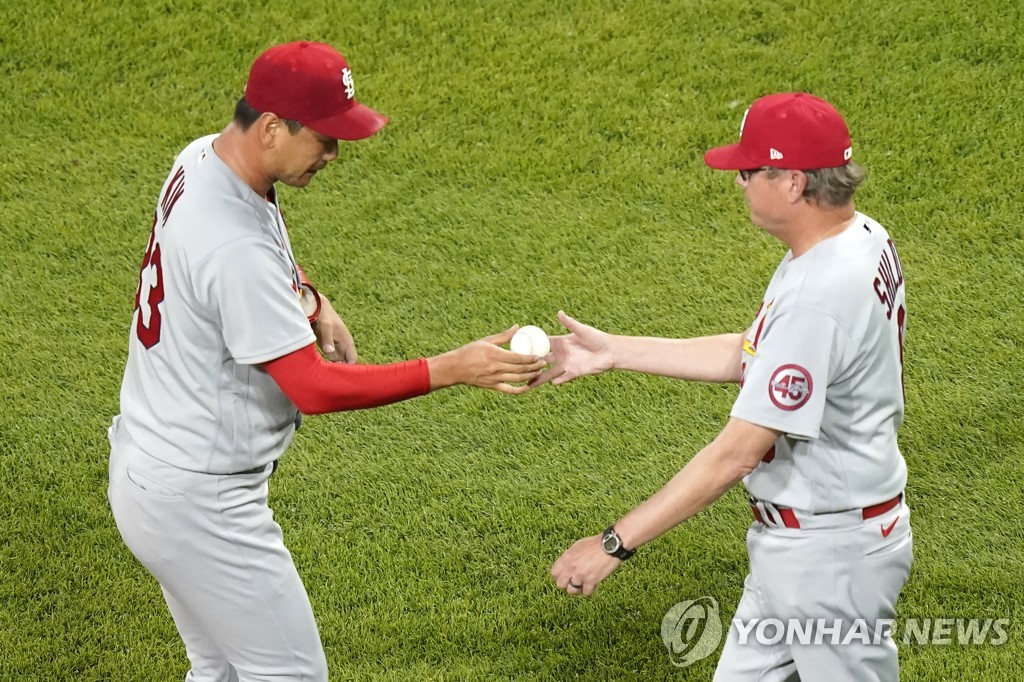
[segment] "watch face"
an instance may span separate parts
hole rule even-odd
[[[609,532],[602,538],[602,545],[605,552],[610,554],[616,552],[621,546],[621,539],[613,532]]]

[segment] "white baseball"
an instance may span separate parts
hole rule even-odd
[[[515,333],[510,342],[510,350],[518,354],[526,355],[530,355],[542,357],[547,355],[550,351],[550,341],[547,335],[541,328],[532,325],[528,325],[521,328]]]

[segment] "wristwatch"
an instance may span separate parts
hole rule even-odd
[[[622,540],[613,526],[611,526],[603,532],[601,544],[604,552],[623,561],[627,560],[635,554],[636,549],[626,549],[623,545]]]

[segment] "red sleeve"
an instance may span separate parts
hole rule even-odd
[[[264,364],[265,369],[299,410],[305,414],[314,414],[370,408],[401,401],[428,393],[430,389],[430,379],[426,359],[420,359],[385,365],[359,365],[327,362],[321,358],[313,343],[298,350]]]

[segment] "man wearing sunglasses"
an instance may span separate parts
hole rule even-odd
[[[897,648],[890,635],[898,597],[908,577],[913,556],[909,512],[902,495],[908,473],[895,436],[904,414],[902,371],[906,313],[903,274],[893,241],[879,223],[854,209],[853,196],[865,173],[852,160],[852,143],[844,119],[829,103],[806,93],[785,93],[758,98],[744,116],[739,143],[708,150],[704,161],[712,168],[736,171],[754,224],[790,247],[771,280],[753,322],[745,332],[690,339],[614,336],[558,313],[570,334],[551,338],[554,366],[533,383],[562,382],[616,368],[704,382],[739,382],[740,390],[724,430],[655,495],[596,535],[577,541],[551,568],[558,587],[585,596],[641,546],[703,510],[741,480],[746,485],[753,521],[746,536],[751,569],[716,672],[715,680],[898,680]],[[782,638],[756,636],[752,623],[777,618],[787,630]]]

